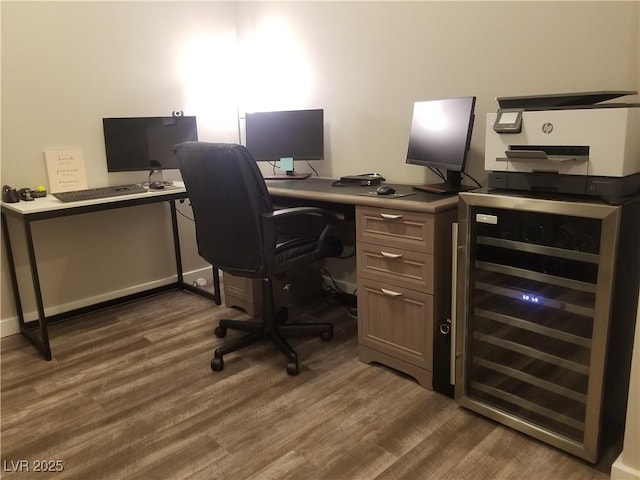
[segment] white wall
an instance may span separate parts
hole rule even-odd
[[[607,2],[444,2],[306,3],[286,2],[275,5],[260,2],[241,7],[239,19],[239,38],[246,43],[254,36],[262,39],[264,30],[279,32],[282,46],[289,40],[298,44],[294,51],[283,47],[262,53],[262,70],[256,71],[257,107],[295,107],[297,101],[309,106],[324,106],[329,125],[329,162],[313,164],[332,176],[377,170],[394,182],[417,183],[428,178],[426,168],[404,164],[413,102],[424,99],[471,95],[478,96],[476,123],[469,169],[481,182],[484,176],[483,166],[485,114],[498,108],[494,98],[500,96],[624,88],[638,90],[638,39],[637,4],[611,4]],[[282,57],[306,59],[307,63],[300,69],[281,61]],[[250,89],[242,98],[250,104],[254,97]],[[265,78],[270,79],[271,90],[260,88]],[[267,69],[270,59],[275,68]]]
[[[623,450],[613,464],[611,470],[611,480],[640,480],[640,300],[639,302],[637,312],[633,357],[631,365],[630,380],[624,438],[623,443]],[[637,14],[640,21],[640,9]]]
[[[638,2],[251,2],[2,2],[2,183],[17,187],[47,184],[42,152],[47,148],[74,147],[83,149],[91,186],[145,180],[139,176],[107,173],[100,119],[107,116],[166,115],[176,109],[198,116],[200,139],[211,141],[238,141],[236,109],[324,107],[327,125],[328,159],[313,164],[324,177],[377,170],[393,182],[418,183],[429,179],[425,168],[404,164],[412,104],[415,100],[464,95],[477,95],[477,116],[468,171],[483,183],[484,115],[496,109],[495,97],[521,94],[639,88]],[[142,223],[136,209],[68,219],[64,225],[66,235],[61,241],[52,224],[41,226],[44,253],[52,259],[41,268],[46,304],[68,305],[116,288],[128,288],[172,275],[166,231],[159,230],[167,215],[162,206],[147,207]],[[102,257],[75,265],[71,258],[88,244],[124,254],[117,271],[107,268]],[[194,251],[191,225],[185,221],[185,266],[188,270],[203,267]],[[1,319],[15,317],[3,261]],[[115,228],[127,233],[121,241],[111,232]],[[60,279],[61,263],[66,274]],[[18,267],[24,277],[25,264]]]
[[[2,159],[1,182],[15,187],[48,185],[42,151],[53,148],[79,148],[83,150],[90,186],[145,181],[146,173],[107,174],[101,123],[103,117],[169,115],[175,110],[198,115],[200,135],[202,139],[233,141],[237,139],[235,97],[229,96],[226,61],[235,54],[235,8],[228,3],[65,2],[2,2]],[[109,298],[117,292],[131,293],[143,287],[165,282],[174,272],[168,208],[164,205],[153,205],[36,223],[35,235],[45,304],[52,307],[50,313]],[[181,218],[184,267],[188,272],[205,266],[196,253],[192,223]],[[7,332],[7,324],[15,326],[15,310],[4,253],[2,259],[2,328]],[[26,263],[21,261],[18,270],[24,290],[31,293]],[[26,295],[25,307],[29,311],[36,310],[31,296]],[[180,209],[190,214],[186,204]],[[19,240],[14,248],[21,250]]]
[[[612,466],[611,475],[611,480],[640,480],[640,379],[640,304],[637,313],[634,347],[634,353],[631,366],[631,379],[628,398],[626,425],[623,446],[623,450]]]

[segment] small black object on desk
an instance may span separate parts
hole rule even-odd
[[[20,197],[17,190],[5,184],[2,191],[2,201],[6,203],[16,203],[20,201]]]

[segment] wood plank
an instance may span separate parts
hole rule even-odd
[[[223,372],[212,372],[209,365],[214,348],[225,341],[212,334],[219,318],[248,318],[244,314],[185,292],[171,292],[50,326],[54,360],[46,363],[22,336],[1,339],[1,454],[5,466],[20,460],[62,460],[65,468],[55,478],[129,479],[133,478],[196,479],[390,479],[529,478],[544,479],[569,478],[606,479],[610,461],[594,466],[459,407],[452,399],[425,389],[409,377],[383,366],[358,361],[356,320],[342,307],[322,299],[292,308],[290,318],[302,321],[332,321],[335,337],[327,343],[317,338],[290,339],[300,358],[300,373],[296,378],[286,375],[284,356],[266,341],[227,356]],[[32,478],[18,472],[3,471],[2,479]]]

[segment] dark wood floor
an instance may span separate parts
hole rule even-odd
[[[200,297],[184,292],[173,292],[51,326],[54,361],[45,362],[20,335],[1,340],[1,434],[2,478],[151,479],[510,479],[606,479],[606,466],[598,468],[463,409],[448,397],[424,389],[411,379],[379,365],[365,365],[358,360],[356,322],[343,308],[321,301],[298,312],[300,320],[331,320],[336,328],[334,339],[326,343],[317,338],[292,340],[302,363],[298,377],[287,376],[284,357],[266,343],[227,356],[223,373],[210,371],[211,351],[222,341],[212,334],[219,317],[245,318],[240,312],[215,305]],[[62,461],[63,471],[54,475],[33,472],[38,460]],[[10,472],[26,466],[31,472]]]

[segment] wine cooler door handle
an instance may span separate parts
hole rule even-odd
[[[451,328],[451,319],[448,318],[446,321],[440,324],[439,329],[440,333],[444,335],[449,335]]]
[[[457,268],[458,264],[457,260],[458,244],[458,223],[453,222],[452,225],[451,240],[452,244],[451,265],[452,272],[451,279],[451,309],[450,342],[450,384],[455,386],[456,372],[456,340],[457,288]]]
[[[400,219],[403,218],[403,215],[395,214],[380,213],[380,215],[383,219],[394,220]]]

